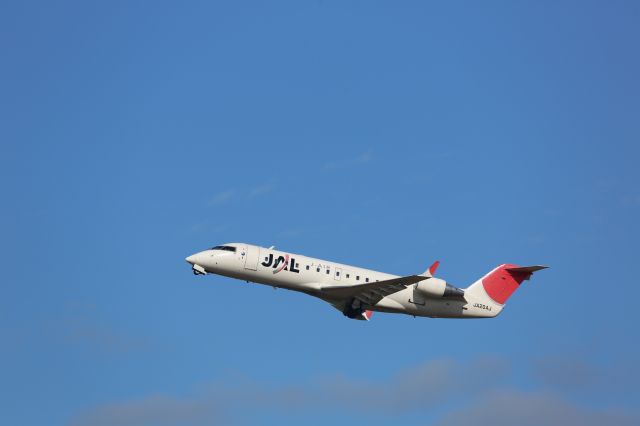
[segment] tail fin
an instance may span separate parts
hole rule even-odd
[[[538,265],[521,267],[513,264],[502,264],[474,283],[465,290],[465,296],[468,295],[480,302],[492,305],[499,309],[493,312],[497,315],[501,310],[502,306],[517,289],[524,280],[529,280],[532,274],[537,271],[547,268],[547,266]]]

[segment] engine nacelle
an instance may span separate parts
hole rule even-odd
[[[438,298],[443,297],[446,286],[446,282],[444,280],[436,278],[431,278],[420,282],[417,285],[417,291],[427,297]]]
[[[437,278],[430,278],[418,283],[415,289],[424,296],[431,298],[464,298],[464,290],[448,284],[444,280]]]

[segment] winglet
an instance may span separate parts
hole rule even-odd
[[[439,267],[440,261],[436,261],[421,275],[429,277],[433,277],[438,267]]]
[[[373,311],[369,310],[367,310],[362,313],[362,316],[368,321],[370,320],[373,314]]]

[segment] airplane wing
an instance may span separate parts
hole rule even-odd
[[[359,300],[366,305],[373,306],[384,297],[404,289],[410,285],[424,280],[429,278],[422,275],[411,275],[392,279],[361,284],[353,285],[328,286],[322,287],[320,290],[329,297],[343,299],[349,299],[354,298]]]

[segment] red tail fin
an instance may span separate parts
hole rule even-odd
[[[508,299],[524,280],[528,280],[535,271],[546,268],[545,266],[539,266],[521,267],[511,264],[503,264],[488,274],[481,280],[485,291],[493,301],[500,304],[504,304]]]

